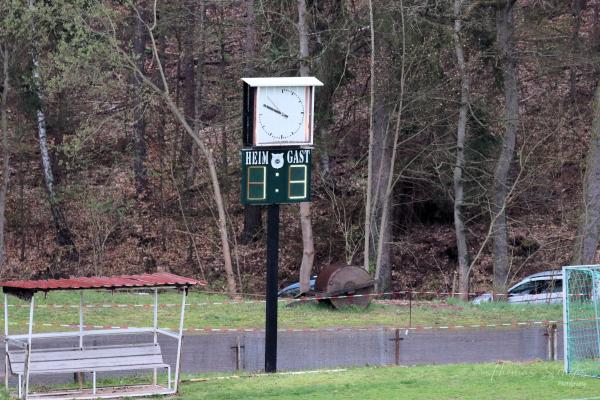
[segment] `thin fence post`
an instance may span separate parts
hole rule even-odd
[[[557,324],[555,323],[549,323],[546,327],[547,331],[545,335],[547,338],[547,357],[549,361],[555,361],[558,359],[558,355]]]
[[[455,270],[453,273],[452,285],[451,292],[451,297],[455,297],[456,288],[457,284],[457,273]]]
[[[79,294],[79,346],[80,350],[83,350],[83,342],[84,320],[84,302],[83,291],[79,290]],[[84,378],[84,372],[78,372],[74,374],[74,378],[75,382],[79,384],[80,390],[83,390]]]
[[[238,371],[242,369],[242,349],[245,347],[241,344],[240,335],[236,336],[236,341],[235,346],[231,347],[235,352],[235,365],[236,371]]]
[[[181,360],[182,345],[183,337],[184,319],[186,302],[187,287],[182,289],[182,299],[180,319],[179,324],[178,341],[177,352],[175,373],[174,382],[174,388],[173,392],[177,393],[179,385],[180,376]]]
[[[33,324],[33,320],[35,304],[35,292],[31,298],[29,318],[28,337],[26,356],[24,367],[24,389],[22,395],[23,399],[27,399],[29,391],[29,370],[31,357],[32,345]]]
[[[5,388],[8,393],[9,386],[8,371],[10,369],[8,355],[9,347],[7,338],[9,334],[8,313],[8,296],[6,293],[4,296],[4,320],[5,318],[4,324],[5,346]]]
[[[556,361],[558,360],[558,333],[557,324],[553,322],[552,326],[553,338],[553,353],[554,357],[553,360]]]
[[[547,360],[552,361],[553,359],[553,350],[552,341],[553,343],[552,334],[552,329],[550,324],[546,324],[546,332],[544,335],[548,339],[546,340],[547,344]]]
[[[400,365],[400,331],[397,327],[395,330],[395,364],[396,366]]]
[[[563,367],[565,373],[569,373],[568,341],[569,321],[569,315],[568,311],[569,305],[569,299],[567,295],[569,282],[569,277],[568,270],[565,266],[562,269],[563,287],[562,287],[563,321]]]
[[[153,342],[156,346],[158,343],[158,337],[157,333],[158,327],[158,289],[155,288],[153,291],[153,302],[154,300],[153,309]],[[153,385],[156,386],[157,384],[157,370],[155,367],[153,370]]]
[[[409,321],[408,326],[411,327],[412,325],[412,291],[409,291]]]

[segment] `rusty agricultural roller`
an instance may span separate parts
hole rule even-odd
[[[353,297],[356,295],[367,295],[373,293],[375,281],[371,279],[370,275],[363,268],[355,266],[349,266],[342,263],[335,263],[327,266],[321,271],[317,277],[315,284],[315,291],[317,296],[329,297],[342,296],[350,296],[348,297],[335,298],[320,300],[323,302],[327,302],[337,309],[352,305],[362,308],[367,307],[371,300],[371,296],[363,296]]]

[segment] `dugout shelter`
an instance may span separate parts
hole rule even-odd
[[[104,277],[83,277],[64,279],[8,281],[0,283],[4,293],[5,381],[5,386],[9,391],[9,375],[17,375],[17,396],[22,399],[84,399],[128,397],[158,395],[168,395],[177,393],[180,374],[186,298],[188,290],[191,286],[205,285],[206,282],[166,273],[127,275]],[[153,295],[153,324],[147,327],[121,327],[114,329],[90,327],[84,324],[84,290],[111,292],[126,290],[143,290]],[[34,315],[36,295],[44,294],[53,291],[79,291],[79,322],[78,331],[34,333]],[[79,374],[80,378],[86,373],[90,374],[92,379],[91,388],[83,388],[81,378],[79,388],[36,393],[30,391],[30,378],[35,375],[50,375]],[[158,304],[159,291],[170,290],[181,291],[181,305],[179,319],[179,327],[177,331],[159,327]],[[97,374],[108,372],[141,371],[152,371],[152,384],[97,387]],[[9,299],[13,295],[29,303],[28,333],[24,334],[10,334],[9,329]],[[176,341],[176,352],[174,365],[165,362],[159,341],[159,335]],[[157,371],[166,371],[166,384],[158,384]],[[55,347],[54,343],[63,343],[71,341],[72,345]],[[131,340],[132,336],[143,337],[142,341]],[[97,346],[98,341],[105,343]]]

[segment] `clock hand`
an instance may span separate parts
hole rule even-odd
[[[275,109],[281,113],[281,111],[270,97],[268,95],[266,96],[268,100],[272,105],[272,106],[276,108]]]
[[[264,107],[286,118],[288,118],[288,115],[268,105],[264,104],[263,103],[263,107]]]
[[[282,112],[279,108],[269,96],[268,95],[266,96],[269,101],[278,112],[279,110],[280,115],[285,116],[283,117],[288,118],[288,115]]]

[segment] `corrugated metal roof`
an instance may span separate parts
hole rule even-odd
[[[323,86],[324,84],[315,77],[264,77],[262,78],[242,78],[242,80],[252,87],[258,87],[275,86],[279,87],[284,86]]]
[[[197,280],[168,273],[156,273],[152,274],[128,275],[105,277],[74,277],[66,279],[32,280],[25,280],[0,282],[0,287],[2,287],[4,292],[29,292],[59,290],[96,289],[142,288],[163,287],[167,286],[176,287],[186,287],[196,285],[206,285],[205,281]]]

